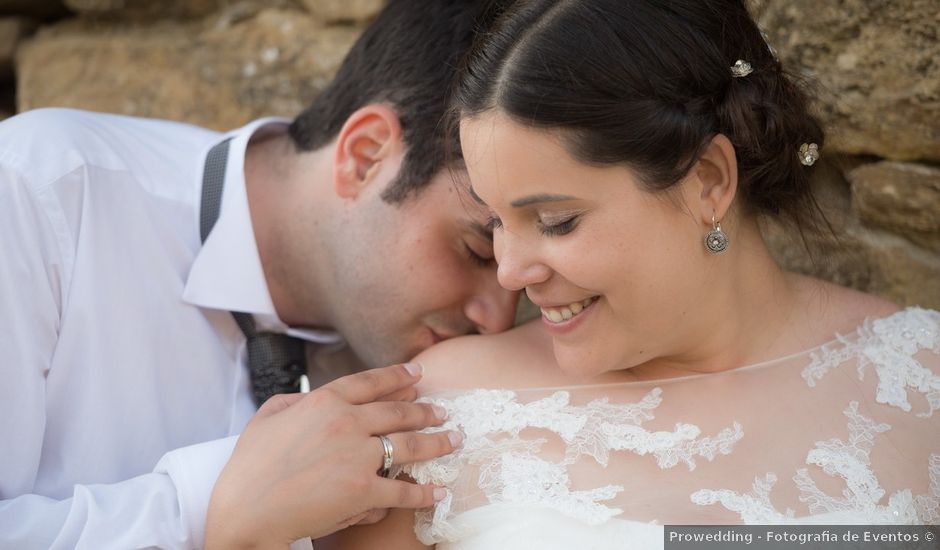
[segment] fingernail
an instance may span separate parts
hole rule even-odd
[[[439,502],[444,499],[447,495],[447,490],[443,488],[435,488],[433,491],[433,497],[435,502]]]
[[[405,363],[404,367],[413,377],[417,377],[421,375],[423,371],[422,365],[418,363]]]
[[[458,448],[463,441],[464,437],[460,432],[454,431],[448,432],[448,438],[454,449]]]
[[[438,419],[442,421],[446,419],[448,415],[447,410],[441,406],[437,405],[431,405],[434,412]]]

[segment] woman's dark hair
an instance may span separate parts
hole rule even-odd
[[[810,168],[802,165],[796,153],[803,142],[823,145],[823,130],[808,110],[808,98],[793,78],[785,74],[742,0],[518,0],[475,45],[466,60],[454,99],[456,115],[468,118],[496,109],[527,126],[560,130],[567,148],[575,158],[592,165],[630,165],[650,190],[665,190],[680,181],[690,170],[711,138],[720,132],[729,138],[737,152],[740,197],[752,212],[774,214],[802,225],[816,209],[809,185]],[[752,64],[753,72],[745,77],[733,78],[731,68],[739,58]]]

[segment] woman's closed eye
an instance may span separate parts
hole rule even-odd
[[[543,235],[552,236],[556,236],[565,235],[574,230],[578,223],[580,216],[575,215],[560,221],[555,221],[547,222],[540,219],[538,223],[540,231]]]

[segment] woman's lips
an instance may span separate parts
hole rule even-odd
[[[583,322],[584,318],[594,309],[594,306],[599,299],[599,295],[590,298],[564,306],[554,307],[541,307],[543,325],[551,332],[557,334],[562,334],[570,332]]]

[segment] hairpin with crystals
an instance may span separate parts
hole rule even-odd
[[[818,145],[814,143],[803,143],[799,149],[798,156],[801,163],[805,166],[812,166],[820,157]]]
[[[739,78],[744,77],[752,73],[753,69],[750,63],[740,59],[738,59],[733,66],[730,67],[731,72],[733,77]]]

